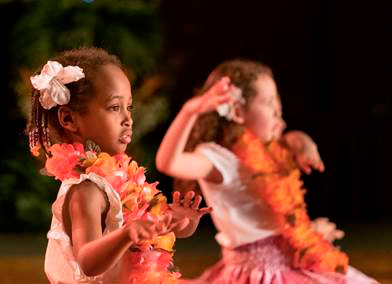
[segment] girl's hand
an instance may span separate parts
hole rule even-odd
[[[147,220],[136,220],[128,224],[128,229],[129,237],[133,244],[137,244],[142,241],[154,239],[153,238],[158,235],[165,234],[168,230],[169,223],[171,222],[171,216],[166,216],[162,221],[158,223]]]
[[[310,174],[313,168],[321,172],[323,172],[325,168],[318,151],[316,144],[313,142],[305,143],[302,150],[296,156],[296,161],[298,165],[305,173]]]
[[[336,224],[331,222],[330,222],[328,218],[318,218],[312,221],[312,226],[315,231],[321,234],[324,238],[330,242],[332,242],[337,239],[342,239],[344,236],[344,232],[341,230],[337,230],[336,228]]]
[[[306,134],[302,132],[298,131],[291,131],[285,135],[285,141],[291,150],[293,151],[296,162],[300,168],[302,170],[309,175],[313,168],[321,172],[323,172],[325,168],[318,151],[317,146],[311,138]]]
[[[172,226],[173,230],[178,232],[181,231],[186,230],[187,227],[193,227],[194,225],[198,226],[197,225],[201,217],[206,214],[211,212],[213,208],[209,207],[199,208],[202,198],[200,195],[195,196],[195,191],[190,191],[186,193],[184,198],[181,199],[181,194],[177,191],[173,193],[173,203],[169,205],[171,210],[172,218]],[[188,228],[191,230],[192,232],[192,228]]]
[[[230,86],[230,77],[223,77],[212,86],[211,88],[201,95],[193,98],[188,101],[184,106],[190,113],[198,114],[202,114],[208,112],[216,110],[217,106],[232,101],[234,98],[230,94],[231,87]]]

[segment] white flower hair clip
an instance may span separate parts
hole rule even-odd
[[[234,117],[235,113],[235,109],[234,108],[235,104],[239,103],[241,104],[245,104],[245,100],[242,95],[242,90],[239,88],[233,85],[231,85],[229,91],[228,91],[233,98],[232,102],[222,104],[217,107],[216,110],[220,116],[225,117],[228,121],[232,121]]]
[[[48,110],[57,105],[63,105],[67,104],[70,100],[70,90],[64,85],[66,84],[77,81],[85,77],[83,71],[84,70],[77,66],[69,66],[63,67],[59,62],[55,61],[48,61],[46,65],[43,68],[40,74],[35,76],[30,77],[31,82],[34,88],[40,91],[40,95],[39,100],[43,108]]]

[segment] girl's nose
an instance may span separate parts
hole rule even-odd
[[[131,115],[132,114],[128,111],[127,110],[124,114],[124,119],[122,123],[123,126],[130,128],[132,127],[133,121]]]
[[[132,119],[126,121],[124,121],[123,126],[130,128],[132,127]]]

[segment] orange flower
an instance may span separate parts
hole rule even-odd
[[[156,216],[162,215],[168,208],[167,203],[167,198],[161,194],[160,194],[156,196],[150,201],[150,213]]]
[[[105,177],[108,182],[116,189],[120,186],[127,181],[128,177],[127,172],[127,166],[129,162],[129,158],[124,154],[120,154],[115,156],[111,156],[106,153],[100,153],[97,158],[91,166],[86,169],[86,173],[92,172],[103,177]]]
[[[165,235],[155,237],[152,241],[152,243],[156,249],[162,249],[169,252],[173,252],[173,249],[176,238],[174,233],[172,232]]]

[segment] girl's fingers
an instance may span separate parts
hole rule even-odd
[[[159,223],[162,227],[162,230],[167,230],[167,227],[171,224],[173,216],[172,215],[168,210],[160,221]]]
[[[325,168],[323,161],[320,159],[319,164],[319,170],[320,172],[324,172]]]
[[[187,225],[188,227],[189,222],[190,222],[188,218],[183,218],[185,219],[182,219],[178,221],[171,223],[169,227],[168,226],[168,231],[174,231],[172,230],[176,229],[180,231],[183,230]]]
[[[180,196],[181,196],[180,192],[176,191],[175,191],[172,196],[173,196],[173,205],[177,205],[180,206]]]
[[[163,235],[169,232],[168,226],[164,224],[160,224],[158,228],[157,226],[156,233],[158,235]]]
[[[136,229],[132,227],[130,227],[129,230],[129,235],[132,242],[136,244],[137,243],[139,242],[138,234]]]
[[[163,231],[165,230],[166,226],[165,227],[164,223],[160,222],[156,224],[155,228],[157,233],[159,234]]]
[[[194,200],[193,204],[192,205],[192,209],[197,210],[202,200],[202,197],[199,195],[197,195]]]
[[[235,100],[235,98],[234,97],[229,94],[231,93],[226,93],[224,94],[223,94],[214,98],[213,97],[216,106],[218,106],[225,103],[228,103]]]
[[[330,220],[326,217],[320,217],[315,220],[316,221],[318,222],[316,223],[328,223],[329,221]]]
[[[344,231],[340,230],[336,230],[334,235],[335,239],[341,239],[343,238],[345,234]]]
[[[203,215],[211,213],[213,211],[212,207],[205,207],[198,210],[198,211],[200,215],[200,216],[204,216]]]
[[[138,235],[143,239],[150,239],[152,234],[151,233],[149,229],[147,228],[140,227],[139,229],[138,227]]]
[[[226,76],[222,78],[213,85],[208,91],[209,92],[217,94],[227,91],[229,87],[230,82],[230,78]]]
[[[206,108],[216,109],[218,106],[223,104],[228,103],[234,99],[229,93],[225,93],[227,94],[216,95],[206,98],[207,102],[206,103]]]
[[[309,166],[309,163],[305,158],[301,157],[299,157],[297,161],[297,162],[302,170],[307,174],[308,174],[312,171],[311,170]]]
[[[195,192],[194,191],[190,191],[188,192],[187,192],[183,200],[183,205],[186,207],[190,207],[192,202],[193,197],[195,196]]]

